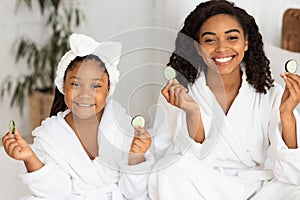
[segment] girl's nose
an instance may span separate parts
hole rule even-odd
[[[79,97],[84,98],[89,98],[94,96],[94,91],[89,87],[82,87],[79,92]]]

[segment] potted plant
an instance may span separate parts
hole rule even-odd
[[[41,123],[39,122],[49,115],[50,108],[52,101],[54,89],[55,88],[54,83],[56,68],[60,58],[69,48],[68,43],[68,39],[74,28],[79,26],[83,18],[82,12],[74,1],[58,0],[38,0],[36,2],[39,8],[44,21],[45,21],[45,29],[49,35],[48,39],[42,45],[27,37],[18,38],[15,58],[16,62],[21,60],[25,60],[30,73],[19,77],[15,83],[13,81],[11,77],[7,77],[1,84],[0,96],[3,97],[7,93],[12,93],[10,104],[12,106],[19,106],[22,115],[25,99],[30,96],[31,106],[40,106],[37,108],[29,108],[35,112],[30,114],[32,118],[34,116],[41,119],[33,120],[32,127],[33,128]],[[32,9],[32,4],[34,0],[17,0],[16,8],[18,9],[21,3],[25,3],[29,9]],[[41,104],[45,104],[49,108],[40,108]],[[41,96],[46,96],[46,100],[41,100]]]

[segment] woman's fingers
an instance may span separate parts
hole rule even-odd
[[[169,88],[171,87],[172,83],[172,81],[168,81],[164,88],[163,88],[161,92],[162,94],[169,103],[169,97],[170,99],[169,94]]]

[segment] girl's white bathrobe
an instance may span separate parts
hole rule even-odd
[[[61,112],[54,116],[45,120],[40,127],[36,128],[33,132],[35,139],[32,146],[34,150],[45,165],[40,169],[31,173],[26,173],[22,175],[23,181],[26,183],[33,194],[29,199],[41,199],[54,200],[58,199],[79,200],[100,200],[111,199],[116,200],[125,199],[142,199],[147,198],[147,181],[151,167],[154,162],[151,157],[143,163],[133,166],[128,166],[128,154],[134,131],[130,124],[130,117],[126,115],[125,111],[117,102],[110,100],[106,105],[104,111],[98,130],[98,136],[99,156],[91,161],[74,132],[66,122],[64,118],[70,111]]]
[[[207,86],[203,72],[193,85],[189,87],[189,93],[199,104],[205,132],[205,140],[202,144],[194,142],[189,136],[186,123],[186,117],[185,112],[169,104],[162,95],[160,96],[153,131],[156,156],[161,157],[167,151],[164,157],[154,166],[154,171],[149,180],[149,194],[152,199],[165,199],[180,200],[184,199],[195,200],[203,199],[210,200],[230,200],[257,199],[261,200],[294,199],[300,199],[300,149],[288,149],[282,138],[279,109],[283,89],[277,84],[269,90],[267,94],[260,94],[247,82],[244,71],[242,85],[238,94],[226,115]],[[298,146],[300,145],[300,122],[299,113],[294,111],[297,120]]]

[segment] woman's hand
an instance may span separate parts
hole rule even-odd
[[[180,84],[179,83],[176,79],[172,79],[174,80],[169,81],[166,86],[161,90],[162,94],[169,103],[185,111],[186,115],[186,119],[189,136],[196,142],[201,143],[204,141],[205,137],[200,108],[199,104],[187,93],[187,89]]]
[[[196,111],[200,112],[199,111],[199,104],[196,102],[194,100],[187,92],[187,89],[180,84],[176,79],[172,79],[174,80],[169,81],[166,86],[161,90],[162,94],[169,103],[185,111],[188,115]]]
[[[293,111],[299,103],[300,101],[300,77],[297,75],[289,73],[284,73],[286,74],[281,74],[281,76],[284,80],[286,84],[284,92],[281,99],[280,110],[280,116],[282,127],[282,137],[288,148],[297,148],[298,146],[297,142],[296,121]]]
[[[11,131],[9,131],[2,139],[2,143],[4,147],[5,151],[10,157],[15,159],[17,160],[21,160],[26,161],[30,159],[33,155],[34,154],[32,150],[28,144],[21,136],[18,130],[16,128],[13,135]]]
[[[284,92],[281,99],[280,112],[281,113],[291,113],[296,108],[300,101],[300,76],[296,75],[297,74],[286,73],[284,74],[281,75],[281,76],[286,84]]]
[[[134,137],[132,141],[130,150],[129,159],[129,165],[133,165],[138,164],[144,161],[145,161],[144,155],[149,148],[150,148],[152,141],[152,140],[149,134],[146,129],[143,128],[138,126],[138,127],[135,128],[134,133]]]
[[[41,168],[44,164],[40,161],[36,155],[28,144],[21,136],[18,130],[16,128],[13,135],[11,131],[9,131],[2,139],[2,143],[4,147],[6,153],[12,158],[18,160],[23,160],[25,165],[28,172],[32,172],[37,170]]]

